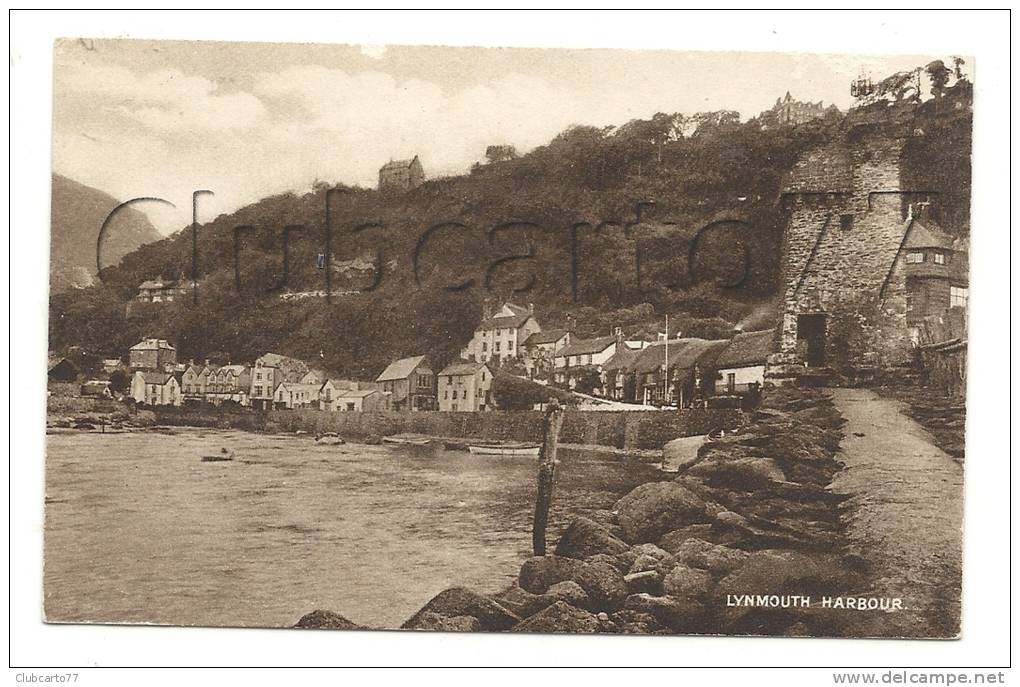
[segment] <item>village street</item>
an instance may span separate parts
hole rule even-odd
[[[844,516],[851,550],[868,560],[874,575],[873,596],[901,597],[906,610],[878,620],[873,627],[861,627],[865,634],[891,636],[952,636],[958,632],[963,500],[963,466],[933,444],[928,432],[901,412],[901,404],[865,389],[833,389],[833,400],[847,422],[840,457],[847,466],[832,483],[833,492],[850,495]]]

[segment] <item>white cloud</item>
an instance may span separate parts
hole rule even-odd
[[[102,98],[101,105],[153,129],[166,132],[218,131],[250,128],[264,121],[267,114],[262,102],[252,94],[243,92],[221,93],[216,83],[202,77],[189,76],[176,69],[161,69],[138,75],[124,67],[74,63],[59,71],[56,88]]]

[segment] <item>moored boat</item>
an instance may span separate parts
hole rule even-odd
[[[468,444],[468,449],[471,454],[482,455],[513,456],[538,456],[541,449],[541,444],[518,442],[482,442]]]
[[[382,441],[386,443],[422,446],[429,444],[431,440],[430,438],[418,435],[390,435],[382,438]]]

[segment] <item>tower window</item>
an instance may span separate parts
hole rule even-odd
[[[845,231],[850,231],[853,227],[854,218],[852,214],[840,214],[840,228]]]
[[[906,255],[906,262],[911,264],[924,263],[924,252],[908,252]]]
[[[938,252],[933,254],[934,259],[934,263],[940,265],[944,265],[946,261],[946,257],[944,253]]]

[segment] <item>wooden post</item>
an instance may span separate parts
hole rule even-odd
[[[548,405],[545,413],[543,426],[544,436],[539,458],[537,493],[533,527],[533,552],[535,556],[543,556],[547,553],[545,535],[549,512],[552,501],[558,440],[563,418],[563,409],[554,398]]]

